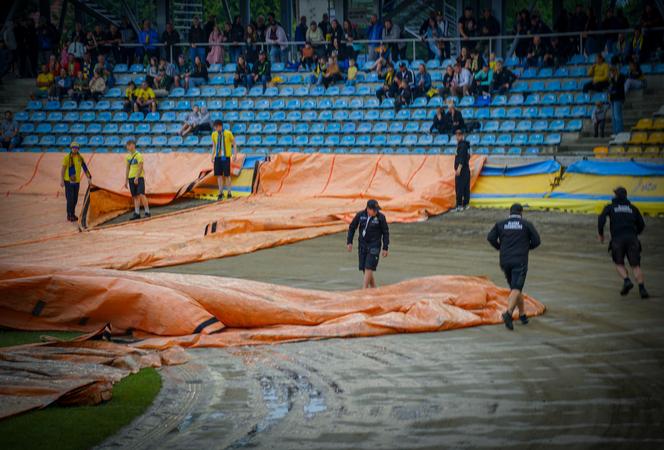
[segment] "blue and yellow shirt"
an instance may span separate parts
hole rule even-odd
[[[234,136],[230,130],[223,130],[223,139],[219,139],[219,132],[213,130],[211,137],[213,145],[213,153],[214,157],[220,157],[223,159],[230,158],[232,155],[232,147],[234,140]]]
[[[81,175],[83,171],[87,172],[87,167],[83,158],[80,154],[74,155],[72,153],[68,153],[63,160],[63,167],[65,168],[64,175],[64,181],[74,183],[80,183]]]
[[[143,163],[143,158],[140,152],[136,151],[126,157],[127,164],[129,164],[129,172],[128,177],[129,179],[138,178],[144,177],[144,168],[139,174],[139,164]]]

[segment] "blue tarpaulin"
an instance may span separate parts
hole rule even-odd
[[[515,166],[495,166],[485,165],[482,170],[481,176],[511,176],[515,177],[520,176],[537,175],[558,172],[561,167],[557,161],[553,160],[548,160],[534,163]]]
[[[608,176],[664,176],[664,165],[660,164],[644,163],[632,161],[621,161],[617,162],[582,160],[573,163],[567,169],[566,173],[577,173],[593,175]]]

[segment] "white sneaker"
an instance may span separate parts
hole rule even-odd
[[[470,209],[470,206],[468,205],[464,207],[463,210],[467,210]]]

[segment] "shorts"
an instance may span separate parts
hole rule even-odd
[[[231,174],[231,163],[230,158],[226,158],[222,159],[221,157],[214,157],[214,176],[220,176],[229,177]]]
[[[613,261],[616,265],[624,265],[626,256],[630,266],[634,267],[636,266],[640,266],[641,254],[641,244],[639,240],[635,235],[631,237],[620,237],[612,240],[609,246]]]
[[[526,263],[519,263],[517,264],[506,264],[501,266],[506,278],[508,284],[511,290],[517,290],[522,291],[525,283],[528,268]]]
[[[130,192],[132,197],[145,194],[145,184],[144,179],[145,178],[142,177],[138,178],[138,184],[134,183],[135,178],[130,178],[129,181],[128,179]]]
[[[380,247],[372,247],[370,248],[360,247],[358,252],[359,260],[359,270],[363,272],[366,270],[376,271],[379,260],[380,252]]]

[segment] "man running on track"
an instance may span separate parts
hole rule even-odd
[[[640,266],[641,246],[638,236],[643,232],[645,225],[643,218],[638,208],[627,199],[627,190],[623,187],[617,187],[614,192],[615,196],[610,204],[606,205],[598,218],[598,240],[604,244],[604,230],[607,216],[610,220],[610,229],[611,239],[609,248],[618,273],[625,281],[619,295],[626,296],[634,286],[629,277],[625,264],[625,256],[634,272],[634,276],[639,286],[639,291],[642,299],[647,299],[649,295],[645,288],[643,273]]]
[[[387,258],[389,243],[389,228],[385,217],[380,211],[381,208],[376,200],[369,200],[365,209],[357,213],[349,227],[347,238],[347,248],[350,253],[352,250],[353,240],[355,232],[359,227],[358,247],[359,265],[359,270],[364,272],[363,289],[372,288],[376,287],[374,276],[378,264],[381,251],[381,242],[382,244],[382,256]]]
[[[508,300],[508,308],[502,315],[505,325],[509,330],[513,330],[513,312],[516,307],[519,311],[519,318],[523,324],[527,324],[528,320],[525,311],[522,291],[525,283],[528,267],[528,259],[529,251],[538,247],[541,242],[539,234],[531,223],[522,218],[523,207],[516,203],[511,206],[509,218],[496,223],[488,235],[487,239],[492,246],[500,251],[500,266],[504,273],[511,290]]]

